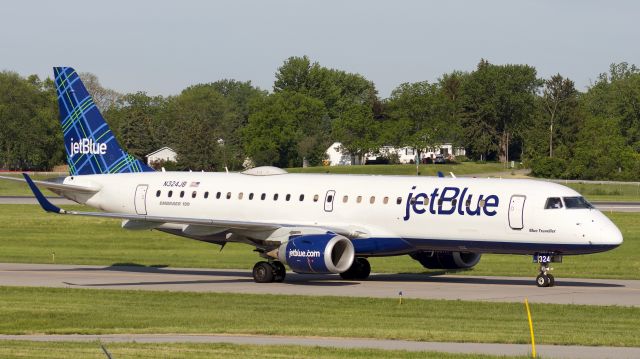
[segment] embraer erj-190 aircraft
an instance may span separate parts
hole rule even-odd
[[[409,255],[429,269],[467,269],[477,264],[482,253],[492,253],[532,255],[541,270],[535,282],[542,287],[554,286],[554,278],[549,272],[551,262],[561,261],[562,256],[603,252],[617,247],[624,241],[618,228],[574,190],[558,184],[535,180],[307,174],[291,174],[275,167],[258,167],[239,173],[157,172],[122,149],[75,71],[68,67],[55,67],[54,73],[70,176],[56,180],[34,181],[25,173],[24,177],[45,211],[62,214],[122,219],[122,228],[134,230],[155,230],[219,245],[236,242],[252,245],[263,259],[254,266],[253,277],[256,282],[282,282],[285,278],[285,264],[296,273],[335,273],[346,279],[364,280],[371,274],[367,257]],[[104,212],[68,211],[54,206],[42,195],[37,186],[44,187],[69,199],[99,209]]]

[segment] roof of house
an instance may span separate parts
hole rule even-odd
[[[148,154],[147,153],[147,157],[158,153],[164,150],[168,150],[173,152],[176,153],[176,151],[170,148],[165,146],[155,151]]]

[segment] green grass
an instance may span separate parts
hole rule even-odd
[[[258,259],[250,246],[242,244],[228,244],[221,253],[220,247],[155,231],[128,231],[121,228],[118,220],[55,215],[43,212],[37,205],[0,205],[0,262],[41,263],[51,263],[55,252],[55,263],[108,265],[117,264],[162,265],[176,267],[251,269]],[[554,264],[554,275],[560,277],[640,279],[640,213],[612,213],[607,215],[622,229],[625,241],[621,247],[609,252],[583,256],[566,256],[563,263]],[[528,256],[508,255],[483,255],[479,264],[471,270],[459,273],[465,275],[497,275],[534,277],[537,273],[537,268]],[[434,273],[424,269],[419,263],[406,256],[371,258],[373,272],[392,273]],[[83,207],[69,206],[78,209]]]
[[[260,295],[222,293],[207,293],[47,288],[0,287],[2,298],[0,302],[0,334],[73,334],[142,333],[210,333],[369,338],[435,341],[507,343],[529,343],[529,332],[526,313],[522,303],[501,303],[437,300],[407,300],[401,305],[394,299],[306,296]],[[640,337],[636,334],[640,325],[640,308],[629,307],[540,304],[531,305],[537,344],[616,346],[640,346]]]
[[[636,184],[628,184],[608,183],[604,184],[592,183],[566,183],[558,182],[574,189],[591,201],[640,201],[640,185]]]
[[[293,173],[323,173],[346,174],[361,174],[384,175],[416,175],[416,165],[405,164],[403,165],[364,165],[342,166],[325,166],[302,168],[286,168],[287,171]],[[488,173],[501,172],[506,170],[503,163],[482,163],[465,162],[457,164],[439,164],[419,165],[419,173],[424,176],[435,176],[439,170],[448,176],[450,171],[457,175],[477,174]]]
[[[526,357],[511,357],[480,355],[453,354],[434,352],[412,352],[396,350],[389,351],[372,349],[344,349],[306,346],[282,345],[255,345],[178,343],[161,343],[157,344],[143,343],[103,343],[113,358],[190,358],[207,358],[243,359],[248,358],[308,358],[331,359],[356,358],[368,359],[387,358],[414,359],[422,358],[431,359],[479,359],[502,358],[528,358]],[[82,359],[87,358],[104,359],[105,356],[98,342],[42,342],[20,341],[2,341],[0,345],[0,357],[8,359],[17,358],[53,358]]]

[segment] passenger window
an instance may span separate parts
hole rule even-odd
[[[168,197],[171,198],[172,196],[172,191],[170,191],[172,190],[168,191]]]
[[[196,198],[197,193],[198,192],[194,191],[192,193],[192,198]]]
[[[232,192],[227,192],[226,199],[231,199],[232,194],[230,193]]]
[[[160,197],[161,193],[161,192],[159,189],[156,193],[156,197]]]
[[[209,195],[209,192],[208,191],[204,193],[204,198],[207,199]]]
[[[465,203],[465,205],[468,209],[470,207],[471,201],[470,199],[467,199]]]
[[[278,200],[278,195],[276,192],[273,197],[273,200],[276,201]]]
[[[452,206],[455,207],[457,204],[457,199],[454,198],[451,202],[452,202]]]
[[[389,199],[390,198],[385,196],[383,199],[383,203],[386,204],[388,204]]]
[[[291,197],[290,193],[289,195],[288,193],[285,198],[286,201],[290,201]]]
[[[266,195],[267,194],[263,193],[261,195],[261,200],[265,200],[266,199]]]
[[[243,196],[243,192],[239,192],[238,197],[239,200],[242,200]]]
[[[412,197],[410,201],[410,204],[413,205],[417,202],[416,201],[415,197]]]
[[[479,201],[479,207],[481,208],[485,207],[485,200],[483,199]]]
[[[333,195],[329,195],[328,197],[327,195],[327,202],[330,203],[333,201]]]
[[[216,199],[220,199],[221,195],[221,192],[217,192],[216,197]]]
[[[346,195],[344,196],[343,197],[343,203],[347,203],[348,201],[348,196]]]
[[[441,207],[443,202],[442,198],[441,200],[440,198],[437,203],[439,207]]]
[[[180,194],[180,198],[183,198],[184,196],[184,191],[181,191]]]
[[[361,203],[362,201],[362,196],[357,196],[357,203]]]
[[[317,202],[319,198],[319,195],[315,194],[317,195],[314,195],[313,200],[315,202]]]
[[[371,196],[370,199],[370,204],[374,204],[375,202],[375,196]]]
[[[548,198],[545,205],[545,209],[559,209],[563,207],[561,199],[558,197],[552,197]]]
[[[254,196],[254,193],[250,193],[249,196],[249,200],[252,200]]]
[[[402,203],[402,197],[397,197],[396,203],[399,205]]]
[[[299,201],[303,201],[304,199],[304,194],[300,194],[299,199]]]

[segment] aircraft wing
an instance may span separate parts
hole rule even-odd
[[[86,194],[90,194],[98,192],[101,188],[93,187],[89,187],[72,185],[52,182],[46,181],[33,181],[29,176],[29,180],[26,180],[27,177],[23,178],[10,177],[6,176],[0,176],[0,179],[22,182],[31,182],[38,185],[51,190],[56,193],[61,194],[65,192],[78,193]]]
[[[209,219],[178,217],[153,216],[122,213],[94,212],[70,211],[63,209],[52,204],[42,193],[36,185],[36,182],[31,179],[27,174],[23,174],[26,181],[41,206],[45,211],[59,214],[63,214],[106,218],[123,219],[141,222],[146,222],[162,224],[165,223],[173,223],[200,226],[208,226],[233,230],[266,231],[275,230],[285,227],[294,227],[297,225],[281,223],[269,223],[245,221],[240,221]],[[328,227],[322,227],[323,229],[352,238],[358,237],[362,237],[365,233],[346,228]]]

